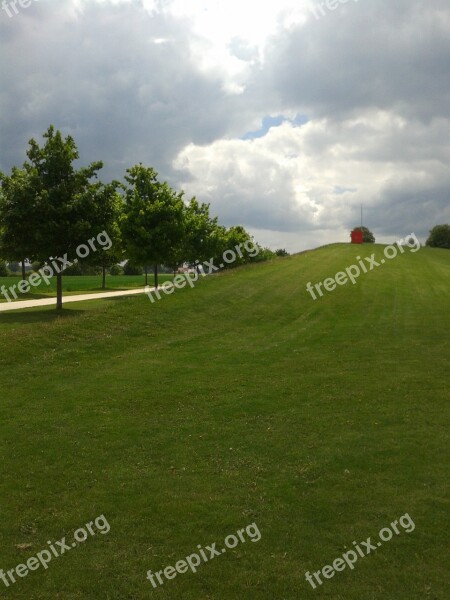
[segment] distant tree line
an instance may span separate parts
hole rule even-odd
[[[62,256],[74,257],[76,248],[104,230],[112,241],[111,247],[87,256],[80,264],[69,267],[68,272],[75,274],[91,269],[102,273],[102,286],[106,287],[106,272],[118,273],[122,269],[117,265],[127,260],[125,272],[145,272],[146,282],[149,269],[153,270],[155,287],[158,287],[158,272],[163,264],[167,270],[175,271],[184,263],[194,268],[211,258],[218,259],[228,249],[252,240],[251,236],[242,226],[226,227],[219,225],[217,218],[210,216],[209,204],[199,203],[195,197],[186,202],[183,192],[176,192],[165,182],[160,181],[155,169],[139,164],[127,169],[123,182],[115,181],[106,184],[99,181],[98,174],[104,164],[100,161],[91,163],[88,167],[75,168],[74,163],[80,157],[74,140],[71,136],[65,138],[51,125],[43,135],[44,141],[41,147],[33,138],[28,142],[27,159],[22,168],[13,167],[10,175],[0,174],[0,275],[7,273],[5,260],[9,261],[11,270],[22,270],[22,278],[26,279],[26,264],[32,263],[35,270],[50,260],[63,267]],[[267,259],[277,256],[270,249],[259,247],[260,251],[256,257],[245,251],[230,267]],[[62,276],[64,271],[56,274],[57,290],[57,309],[62,308]]]
[[[438,248],[443,248],[450,249],[450,225],[446,224],[438,225],[433,227],[426,242],[426,246]],[[367,227],[355,227],[352,231],[362,231],[363,239],[363,243],[375,243],[375,238],[372,232]]]

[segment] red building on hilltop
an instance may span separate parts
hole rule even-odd
[[[363,232],[360,230],[353,230],[351,233],[351,243],[354,244],[362,244],[363,242]]]

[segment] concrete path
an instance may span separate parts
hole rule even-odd
[[[128,295],[143,294],[145,289],[133,289],[131,290],[127,290],[75,295],[63,296],[63,306],[67,303],[117,297]],[[0,302],[0,312],[4,311],[15,310],[26,308],[31,308],[56,304],[56,298],[43,298],[43,299],[9,302]],[[149,288],[152,290],[155,288]]]

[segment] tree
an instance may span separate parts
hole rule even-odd
[[[166,182],[158,182],[156,170],[139,164],[127,170],[125,194],[125,202],[121,228],[127,254],[133,262],[144,265],[154,264],[154,275],[155,287],[158,287],[158,264],[171,264],[179,248],[183,245],[184,226],[183,215],[184,205],[182,199],[182,193],[175,193]],[[147,285],[147,267],[145,267],[146,279]]]
[[[284,249],[277,249],[275,252],[276,256],[283,257],[289,256],[289,253]]]
[[[221,251],[222,257],[226,250],[232,250],[236,252],[236,246],[240,246],[240,254],[238,253],[235,260],[230,264],[224,266],[227,268],[231,268],[251,262],[257,262],[260,250],[257,244],[253,242],[252,236],[246,231],[244,227],[239,225],[240,226],[234,226],[225,231],[224,246]],[[258,252],[247,250],[245,246],[252,247]]]
[[[223,236],[217,222],[217,218],[210,217],[209,208],[209,204],[199,204],[194,196],[184,210],[185,226],[184,261],[188,262],[191,266],[196,266],[196,263],[202,263],[208,260],[217,254],[223,244],[222,240]]]
[[[438,225],[433,227],[426,242],[426,246],[433,247],[450,249],[450,225],[446,224]]]
[[[9,274],[7,266],[5,261],[0,260],[0,277],[8,277]]]
[[[57,297],[56,306],[57,310],[62,309],[62,271],[65,265],[63,259],[65,255],[73,257],[78,246],[100,232],[101,223],[96,220],[95,203],[96,197],[92,190],[90,181],[103,166],[100,161],[92,163],[87,167],[76,170],[72,163],[79,158],[78,150],[72,137],[63,138],[60,132],[51,125],[44,134],[45,143],[41,148],[34,139],[30,140],[27,155],[30,162],[23,164],[32,191],[34,212],[33,233],[31,237],[30,259],[41,261],[52,260],[57,267]]]
[[[363,237],[363,243],[375,243],[375,238],[373,233],[367,228],[363,226],[362,228],[360,227],[356,227],[352,230],[355,231],[362,231]]]
[[[0,172],[0,253],[12,263],[22,262],[22,279],[26,278],[25,261],[30,258],[33,250],[33,239],[35,231],[35,223],[37,216],[37,208],[34,201],[34,192],[32,188],[30,178],[26,170],[13,167],[9,177]]]
[[[116,191],[119,186],[118,182],[113,181],[112,183],[106,185],[99,182],[91,185],[91,191],[93,195],[92,202],[96,212],[91,216],[99,225],[101,231],[106,231],[111,241],[111,247],[108,249],[104,248],[101,253],[95,253],[89,258],[89,262],[95,266],[101,267],[102,275],[102,289],[106,289],[106,275],[107,269],[115,265],[123,259],[123,249],[122,238],[120,228],[120,222],[123,206],[123,202],[122,198]]]

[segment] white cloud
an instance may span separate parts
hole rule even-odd
[[[404,223],[396,221],[394,232],[405,235],[412,226],[423,235],[423,225],[429,217],[429,194],[438,181],[450,186],[450,177],[447,166],[450,162],[450,121],[438,119],[427,127],[420,122],[409,122],[394,113],[379,111],[367,111],[359,117],[337,122],[325,119],[310,122],[298,128],[285,121],[281,126],[271,128],[266,136],[252,140],[220,140],[206,146],[189,144],[177,157],[174,165],[188,176],[180,184],[188,193],[209,201],[214,211],[227,223],[232,223],[238,214],[241,223],[250,228],[287,232],[285,233],[340,230],[343,224],[349,228],[359,223],[359,205],[364,203],[366,216],[376,225],[382,221],[381,211],[395,212],[388,202],[389,198],[401,191],[414,210],[412,215],[404,209]],[[440,147],[440,157],[429,158],[423,148]],[[436,206],[434,218],[444,217],[445,205]],[[392,232],[390,224],[385,223],[385,231]]]
[[[245,83],[252,67],[256,62],[263,63],[264,52],[268,38],[283,29],[305,21],[310,0],[280,0],[276,2],[261,2],[257,0],[226,0],[168,0],[160,5],[163,13],[185,21],[196,38],[191,41],[190,49],[198,67],[206,73],[220,74],[224,81],[223,88],[227,93],[240,94],[245,90]],[[237,41],[253,50],[244,58],[245,54],[236,52],[235,47]]]
[[[246,40],[251,44],[263,48],[267,38],[277,32],[280,27],[293,25],[305,20],[311,4],[309,0],[280,0],[276,2],[255,0],[228,0],[224,2],[220,0],[170,0],[166,5],[166,9],[173,15],[190,19],[195,33],[217,45],[226,48],[233,37],[238,37]]]

